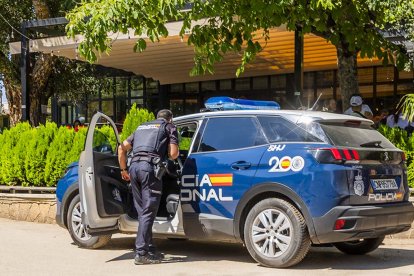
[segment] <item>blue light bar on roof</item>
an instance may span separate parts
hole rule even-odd
[[[205,103],[205,107],[210,110],[279,110],[280,106],[277,102],[271,101],[262,101],[254,100],[240,99],[236,99],[228,97],[213,97],[208,99]]]

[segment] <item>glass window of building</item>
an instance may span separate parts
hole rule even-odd
[[[143,77],[135,77],[135,76],[131,78],[131,97],[143,97],[144,93],[144,81]]]
[[[284,93],[286,88],[286,75],[272,75],[271,78],[271,89],[278,91],[280,91]]]
[[[184,115],[184,100],[182,99],[171,99],[170,102],[170,109],[173,113],[175,117],[177,116]]]
[[[185,113],[187,114],[198,113],[200,111],[200,107],[197,99],[192,99],[186,98],[185,101]]]
[[[86,121],[90,122],[91,119],[94,114],[98,111],[99,111],[99,101],[92,101],[88,103],[88,120]]]
[[[184,85],[182,84],[172,84],[171,83],[170,88],[171,93],[180,93],[184,92]]]
[[[268,78],[267,76],[263,76],[261,77],[254,77],[253,80],[253,89],[256,90],[263,90],[268,89]]]
[[[239,79],[235,79],[235,90],[237,91],[250,90],[250,78],[237,78]]]
[[[61,118],[60,122],[63,126],[64,125],[67,123],[67,106],[65,105],[61,105],[60,110],[60,120]]]
[[[138,98],[140,99],[131,99],[131,105],[135,103],[137,107],[142,108],[144,108],[144,102],[143,98]]]
[[[201,90],[204,91],[216,91],[216,81],[206,81],[201,83]]]
[[[116,77],[115,94],[116,97],[127,97],[128,93],[128,78],[126,77]]]
[[[191,83],[186,83],[185,86],[185,92],[188,93],[198,93],[199,91],[199,83],[197,82],[193,82]]]
[[[158,94],[158,81],[153,80],[151,79],[147,79],[146,86],[146,92],[147,96]]]
[[[232,81],[230,80],[220,80],[219,85],[220,90],[231,90],[232,88]]]
[[[112,77],[110,78],[103,78],[102,77],[100,90],[101,94],[101,98],[105,99],[108,98],[113,98],[113,79]]]
[[[102,107],[101,110],[104,114],[114,119],[114,104],[113,100],[104,100],[106,101],[102,101],[101,106]]]

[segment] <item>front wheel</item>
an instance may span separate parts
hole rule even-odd
[[[276,198],[269,198],[259,202],[252,208],[247,216],[244,229],[244,240],[247,248],[251,256],[262,265],[270,267],[283,268],[292,266],[300,262],[306,255],[310,247],[310,239],[305,220],[299,210],[290,203],[284,200]]]
[[[363,239],[355,241],[334,243],[335,244],[333,244],[336,248],[344,253],[352,255],[363,255],[367,253],[371,252],[375,250],[380,246],[383,241],[385,237],[383,236],[381,237],[369,239]]]
[[[70,204],[68,209],[67,220],[68,230],[71,236],[73,241],[79,246],[84,248],[88,248],[95,249],[105,246],[111,239],[111,235],[96,236],[92,236],[88,234],[81,219],[81,211],[80,196],[76,195],[72,200]]]

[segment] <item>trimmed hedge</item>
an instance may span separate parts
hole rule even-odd
[[[406,155],[407,169],[408,185],[412,188],[414,188],[414,135],[409,136],[407,131],[396,127],[395,128],[391,128],[385,125],[381,125],[377,130],[381,133],[397,147],[405,152]]]
[[[79,159],[79,155],[83,151],[87,133],[87,127],[82,127],[76,132],[63,126],[58,128],[55,123],[49,122],[33,129],[28,122],[20,123],[8,130],[5,130],[0,136],[0,184],[4,185],[41,186],[55,186],[58,180],[61,178],[69,164]],[[153,114],[144,109],[139,109],[134,105],[131,109],[126,118],[124,127],[124,131],[120,136],[126,138],[142,123],[155,118]],[[98,129],[103,135],[98,136],[103,140],[108,141],[114,151],[116,151],[117,143],[114,131],[110,126],[105,125]]]

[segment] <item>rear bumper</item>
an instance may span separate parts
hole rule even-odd
[[[330,210],[324,217],[314,218],[314,224],[318,241],[321,243],[328,243],[348,241],[366,238],[373,238],[385,235],[398,233],[409,230],[414,219],[414,207],[412,203],[408,202],[369,206],[338,206]],[[348,223],[347,229],[339,230],[334,230],[335,223],[337,219],[345,219]]]

